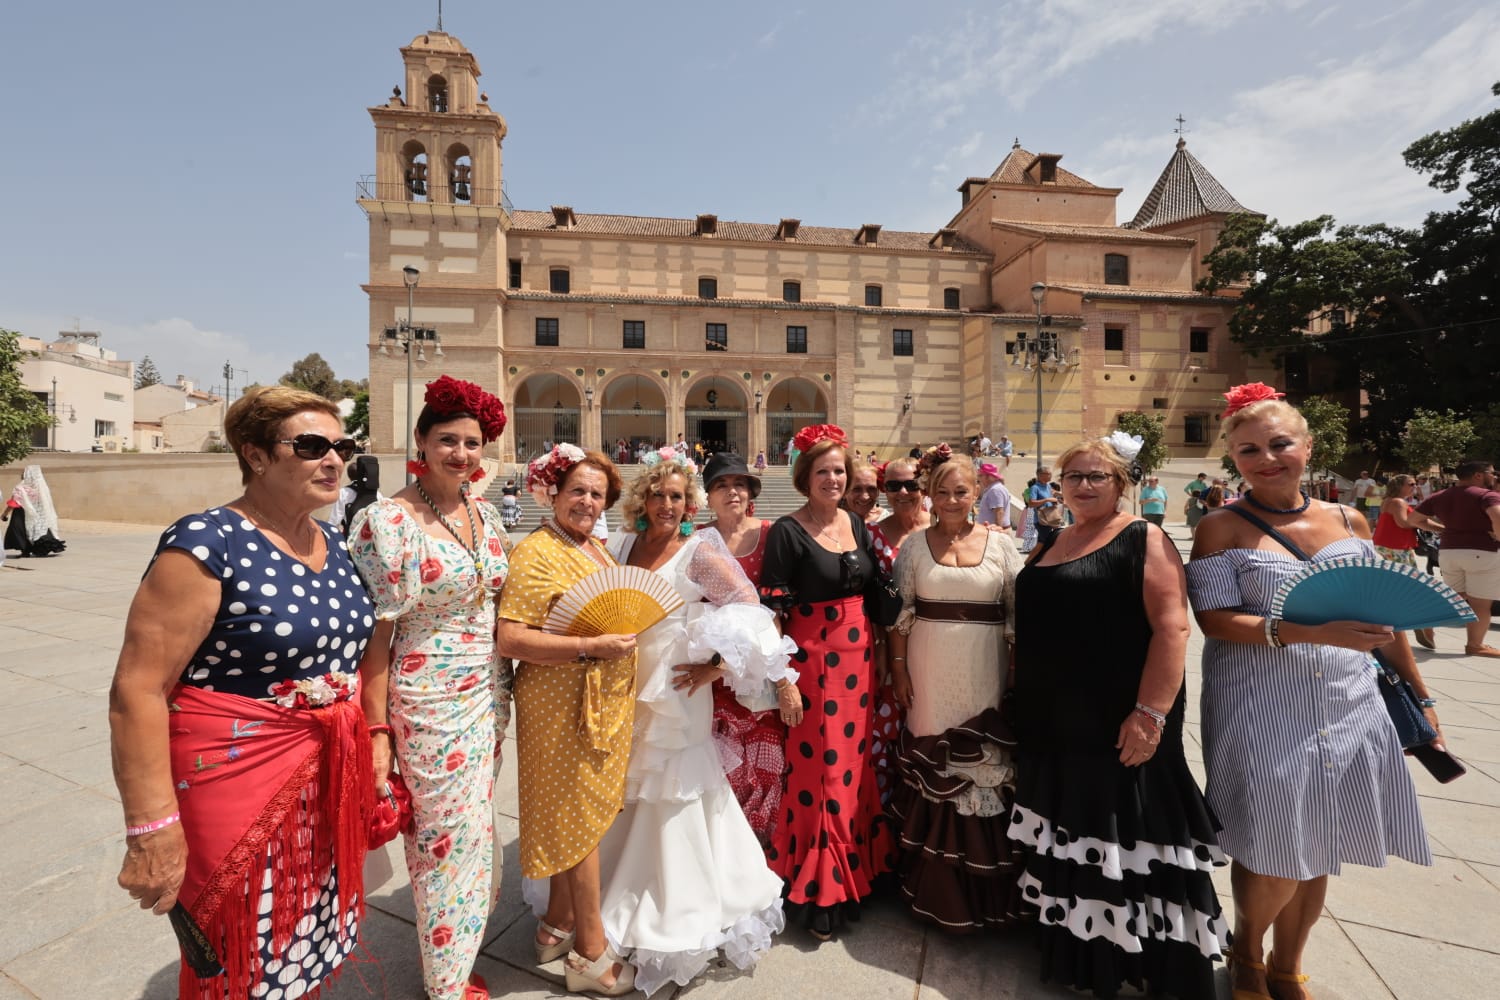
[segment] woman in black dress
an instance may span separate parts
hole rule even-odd
[[[872,878],[892,868],[894,844],[880,806],[871,754],[874,676],[865,596],[878,587],[877,557],[864,521],[838,506],[850,477],[850,451],[843,430],[831,424],[801,430],[792,443],[799,452],[792,480],[808,503],[771,526],[760,584],[761,601],[777,613],[781,630],[798,644],[792,663],[799,672],[800,703],[790,708],[783,700],[781,718],[789,727],[785,752],[789,767],[782,803],[784,811],[766,856],[773,871],[787,881],[788,911],[801,911],[813,936],[825,941],[869,891]]]
[[[1120,510],[1120,499],[1133,477],[1126,459],[1105,438],[1071,447],[1059,460],[1062,497],[1077,521],[1040,545],[1016,583],[1015,707],[1018,778],[1009,834],[1030,852],[1020,884],[1023,900],[1039,912],[1043,977],[1112,998],[1123,983],[1183,998],[1213,998],[1213,962],[1227,948],[1227,928],[1209,874],[1226,860],[1216,844],[1216,825],[1183,757],[1184,661],[1189,631],[1184,571],[1176,549],[1161,529]]]

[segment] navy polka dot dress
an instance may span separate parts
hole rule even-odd
[[[227,507],[180,518],[163,533],[152,561],[168,548],[190,554],[221,582],[220,604],[211,629],[180,675],[181,684],[256,699],[271,698],[271,688],[283,681],[308,679],[332,672],[354,673],[374,628],[373,608],[346,550],[342,535],[323,522],[316,522],[327,543],[327,558],[319,571],[280,551],[247,519]],[[357,944],[356,912],[339,913],[337,871],[331,866],[315,900],[305,910],[287,947],[278,951],[271,946],[272,876],[269,866],[260,881],[257,928],[263,977],[249,995],[266,1000],[292,1000],[314,994]],[[336,932],[341,922],[350,933]]]

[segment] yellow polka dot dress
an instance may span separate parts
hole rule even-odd
[[[516,672],[514,696],[520,813],[520,862],[525,878],[542,879],[573,868],[596,847],[622,807],[632,732],[635,696],[635,656],[619,660],[556,664],[519,663]],[[555,601],[573,584],[601,567],[593,557],[544,528],[531,533],[514,551],[499,611],[500,618],[539,628]],[[591,686],[600,711],[591,719],[587,707]],[[613,562],[603,547],[592,540],[586,542],[607,562]]]

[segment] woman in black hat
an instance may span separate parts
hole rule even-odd
[[[759,699],[737,700],[733,691],[721,680],[714,684],[714,733],[722,761],[739,763],[726,768],[726,775],[741,807],[762,844],[768,844],[780,808],[786,729],[778,714],[781,697],[800,704],[795,684],[785,681],[773,689],[770,685]],[[704,529],[718,532],[753,585],[759,586],[769,524],[754,516],[754,501],[761,489],[761,480],[748,469],[742,457],[731,453],[716,454],[706,465],[704,479],[709,505],[716,519]]]

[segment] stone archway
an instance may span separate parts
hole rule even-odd
[[[666,396],[658,380],[645,373],[628,371],[615,374],[602,388],[600,395],[601,419],[601,449],[612,459],[622,464],[634,463],[642,449],[659,447],[668,443]]]
[[[747,399],[737,377],[711,373],[700,377],[688,387],[684,397],[684,418],[685,436],[691,442],[702,442],[706,452],[731,452],[744,456],[749,452],[749,416]]]
[[[788,465],[788,447],[793,436],[803,427],[827,422],[827,398],[820,386],[810,380],[798,377],[789,377],[773,385],[766,397],[767,425],[767,461],[773,465]]]
[[[517,461],[526,462],[542,453],[544,442],[554,444],[564,442],[579,444],[581,432],[581,402],[578,388],[570,378],[561,374],[538,372],[525,377],[516,388],[513,410]]]

